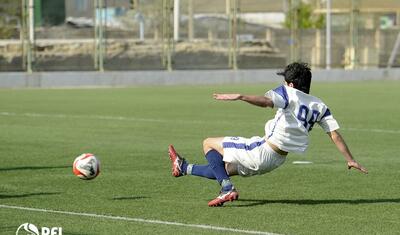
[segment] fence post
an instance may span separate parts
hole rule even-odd
[[[193,0],[188,0],[188,39],[189,41],[193,41],[194,37],[194,13],[193,4]]]
[[[100,9],[100,17],[99,39],[99,69],[102,73],[104,70],[104,25],[103,18],[105,18],[104,9],[105,11],[104,7],[103,0],[101,0],[99,1]]]
[[[238,7],[238,0],[231,0],[230,2],[226,1],[227,5],[229,4],[229,10],[228,14],[229,22],[229,37],[230,41],[229,58],[229,67],[235,70],[238,68],[237,65],[237,52],[238,48],[237,35],[237,29],[238,25],[237,21]]]
[[[23,67],[27,69],[25,70],[29,73],[32,73],[33,69],[32,68],[32,64],[34,59],[33,55],[34,35],[34,14],[33,7],[34,9],[34,4],[33,0],[22,0],[22,33],[21,37],[23,45]]]
[[[98,4],[98,0],[94,0],[93,18],[94,28],[94,51],[93,55],[94,59],[94,67],[97,71],[99,69],[98,58],[98,35],[97,14]]]
[[[331,23],[331,0],[326,0],[326,69],[331,69],[331,49],[332,51],[331,44],[331,39],[332,33],[331,35],[332,30]]]
[[[26,0],[21,0],[21,7],[22,5],[21,14],[21,23],[20,38],[22,46],[22,66],[25,71],[27,68],[27,57],[26,38]]]
[[[321,30],[317,29],[316,28],[315,35],[315,42],[313,48],[312,46],[311,55],[311,65],[314,67],[321,67]]]
[[[299,44],[298,19],[299,3],[300,5],[299,0],[289,0],[288,3],[289,7],[288,8],[289,12],[287,13],[290,14],[290,55],[289,62],[293,62],[298,60],[298,48]]]
[[[174,36],[174,40],[177,41],[179,40],[179,33],[180,9],[180,0],[174,0],[173,15],[174,15],[173,28]]]
[[[400,47],[400,32],[399,32],[396,40],[392,51],[390,57],[388,61],[387,66],[388,69],[391,68],[394,63],[396,57],[396,53],[397,54]]]
[[[94,59],[95,67],[96,69],[102,72],[104,71],[104,24],[103,20],[104,12],[104,7],[103,0],[95,0],[95,4],[94,8],[95,8],[94,14],[95,22],[95,61]]]
[[[163,18],[162,25],[162,49],[163,47],[162,53],[162,63],[165,68],[169,71],[173,70],[172,69],[172,53],[174,42],[172,32],[171,17],[173,13],[173,0],[162,0],[162,20]]]
[[[358,65],[358,17],[359,15],[358,0],[351,0],[351,4],[350,23],[350,49],[349,53],[350,57],[350,64],[347,68],[353,69],[357,67]]]

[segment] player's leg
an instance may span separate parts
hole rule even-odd
[[[212,138],[206,138],[203,142],[203,150],[204,154],[206,154],[211,150],[215,150],[219,152],[223,157],[224,153],[224,152],[222,144],[224,137],[216,137]]]
[[[210,179],[216,179],[214,172],[210,166],[210,164],[206,165],[188,164],[184,161],[182,165],[182,168],[183,174],[192,175],[198,176]],[[223,145],[219,144],[219,141],[223,139],[222,137],[220,138],[209,138],[204,141],[203,142],[203,150],[207,145],[208,150],[207,152],[212,149],[215,148],[219,150],[219,151],[223,151],[222,146]],[[218,145],[221,145],[221,147],[218,147]]]
[[[172,174],[174,177],[178,177],[186,175],[193,175],[211,179],[216,179],[214,173],[207,163],[207,165],[202,165],[190,164],[182,157],[178,154],[172,145],[170,145],[168,150],[172,166]]]
[[[219,153],[222,158],[224,154],[223,143],[224,137],[216,137],[214,138],[208,138],[203,141],[203,149],[205,156],[211,150],[215,150]],[[225,169],[229,177],[230,176],[238,175],[237,168],[235,164],[227,163],[225,163]]]
[[[186,170],[187,175],[192,175],[215,180],[216,178],[213,171],[212,170],[209,166],[209,164],[205,165],[192,164],[188,164],[187,171]]]
[[[225,162],[225,168],[229,176],[232,176],[239,175],[238,169],[238,165],[233,163],[229,163]]]
[[[223,160],[223,156],[217,151],[211,148],[206,154],[206,158],[209,163],[209,167],[210,167],[214,174],[216,179],[221,186],[220,194],[213,200],[208,203],[209,206],[222,206],[225,202],[230,201],[237,200],[239,195],[232,183],[228,174],[225,167],[225,163]]]
[[[186,170],[185,174],[188,175],[190,175],[202,177],[210,179],[216,179],[214,174],[212,170],[209,165],[210,164],[204,165],[192,164],[188,164]],[[229,163],[225,163],[225,169],[228,174],[228,176],[234,176],[239,174],[238,172],[237,165],[235,164]]]
[[[171,160],[172,166],[172,176],[179,177],[185,175],[193,175],[203,177],[210,179],[216,179],[214,174],[212,170],[209,166],[209,164],[205,165],[190,164],[175,151],[174,147],[171,144],[169,147],[169,155]],[[216,138],[207,138],[203,143],[203,149],[208,152],[210,150],[215,148],[219,153],[223,153],[222,143],[223,137],[218,137]],[[229,176],[238,175],[236,165],[226,163],[225,168]]]
[[[216,137],[214,138],[208,138],[203,141],[203,150],[205,154],[211,150],[215,150],[219,152],[223,157],[224,153],[223,144],[224,137]],[[229,176],[239,175],[238,174],[237,165],[232,163],[225,162],[225,169]]]
[[[169,156],[171,161],[172,167],[172,174],[174,177],[178,177],[186,175],[193,175],[202,177],[210,179],[216,179],[214,173],[207,163],[207,165],[205,165],[189,164],[185,159],[178,154],[172,145],[170,145],[168,151],[169,149]]]
[[[231,201],[236,200],[239,196],[231,181],[227,171],[225,162],[223,160],[223,156],[224,152],[223,148],[223,144],[222,144],[224,137],[218,137],[216,138],[208,138],[203,141],[203,150],[210,167],[214,173],[216,179],[221,186],[221,191],[218,197],[208,203],[209,206],[221,206],[227,201]]]
[[[172,145],[169,146],[169,154],[172,164],[172,174],[177,177],[184,175],[188,173],[208,178],[216,178],[218,182],[222,188],[219,196],[213,200],[208,203],[209,206],[221,206],[227,201],[232,201],[238,199],[238,194],[230,180],[225,165],[222,154],[219,151],[223,152],[222,146],[222,142],[223,138],[209,138],[204,141],[204,149],[208,150],[205,156],[208,162],[208,166],[189,165],[185,160],[178,155]],[[212,148],[214,147],[220,150],[218,151]]]

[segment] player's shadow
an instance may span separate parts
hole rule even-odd
[[[28,170],[36,170],[53,169],[58,169],[67,168],[71,168],[71,166],[67,166],[63,165],[65,166],[30,166],[12,167],[6,167],[0,168],[0,172],[7,171],[11,171]]]
[[[37,193],[33,193],[15,194],[0,194],[0,201],[1,199],[18,198],[23,198],[35,196],[42,196],[57,195],[62,193],[60,192],[39,192]]]
[[[147,199],[151,197],[143,196],[116,196],[118,197],[113,197],[112,200],[134,200]]]
[[[244,207],[259,206],[269,204],[282,204],[305,205],[315,205],[338,204],[348,204],[352,205],[363,204],[388,203],[400,203],[400,198],[389,198],[387,199],[327,199],[323,200],[323,199],[318,200],[312,199],[305,199],[291,200],[287,199],[279,200],[274,200],[252,199],[241,199],[237,200],[242,204],[232,204],[229,206],[236,207]]]

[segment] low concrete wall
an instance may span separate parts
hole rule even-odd
[[[64,87],[121,87],[132,86],[155,85],[191,85],[214,84],[262,83],[267,82],[280,81],[281,78],[276,74],[277,70],[239,70],[235,71],[231,70],[181,70],[179,71],[142,71],[96,72],[37,72],[30,74],[22,72],[8,72],[0,73],[0,88],[41,88]],[[341,70],[337,69],[329,70],[317,70],[313,71],[313,81],[350,81],[373,80],[400,80],[400,68],[388,70],[382,69],[350,70]]]

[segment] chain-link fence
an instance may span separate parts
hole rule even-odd
[[[315,68],[326,68],[327,47],[330,53],[330,67],[351,69],[356,68],[386,67],[391,56],[399,34],[400,8],[382,8],[366,9],[367,0],[350,0],[340,8],[332,8],[331,41],[330,47],[326,45],[327,38],[325,0],[302,1],[296,0],[164,0],[1,0],[0,5],[0,71],[11,71],[134,70],[225,69],[248,69],[279,68],[291,61],[299,60],[309,63]],[[400,66],[400,56],[394,56],[393,66]]]
[[[26,62],[23,53],[24,49],[22,41],[22,28],[24,28],[22,18],[22,9],[21,2],[3,1],[5,2],[0,3],[0,71],[6,71],[8,70],[13,71],[24,70],[23,66]]]

